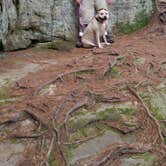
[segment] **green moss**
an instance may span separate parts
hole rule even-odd
[[[117,23],[117,26],[116,24],[118,34],[129,34],[140,29],[148,24],[150,19],[148,15],[147,15],[145,10],[144,10],[140,12],[135,16],[135,18],[134,23],[125,23],[121,22]]]
[[[75,141],[80,139],[85,136],[84,135],[79,129],[78,131],[70,135],[69,141],[70,140],[71,141]]]
[[[0,89],[0,105],[7,104],[5,103],[10,103],[12,101],[8,99],[7,100],[7,95],[5,89],[1,88]]]
[[[98,115],[100,119],[105,119],[103,120],[108,119],[110,119],[115,121],[119,120],[122,116],[122,115],[127,117],[130,118],[132,117],[130,116],[133,116],[136,111],[136,109],[132,108],[122,108],[114,107],[112,108],[107,108],[103,111],[99,112]]]
[[[166,144],[166,137],[164,137],[164,144]]]
[[[165,119],[161,113],[159,108],[158,107],[154,107],[151,103],[150,100],[147,100],[146,102],[148,105],[149,109],[157,119],[158,120],[164,120]]]
[[[133,122],[127,121],[129,122],[124,122],[123,124],[128,127],[136,127],[136,124]]]
[[[124,108],[119,108],[119,111],[126,116],[130,118],[130,117],[134,115],[136,111],[136,109],[132,108],[126,108],[122,109]]]
[[[105,110],[98,113],[97,117],[101,120],[105,120],[109,119],[113,121],[117,121],[120,120],[121,116],[119,112],[115,110],[117,109],[114,108],[106,108]]]
[[[76,141],[87,137],[94,136],[100,133],[105,130],[105,126],[101,124],[97,124],[97,126],[94,124],[83,128],[81,128],[72,134],[70,136],[69,140],[72,141]]]
[[[68,146],[64,148],[64,154],[65,158],[69,163],[69,159],[71,159],[73,155],[73,151],[75,148],[75,146],[73,145],[68,145]]]
[[[17,139],[13,138],[10,138],[9,140],[10,144],[16,144],[17,143]]]
[[[49,166],[55,166],[56,165],[55,162],[55,148],[52,148],[50,155],[48,159]]]
[[[3,59],[5,59],[6,55],[2,53],[0,53],[0,60]]]
[[[133,125],[135,121],[133,119],[133,115],[135,114],[136,110],[135,108],[131,108],[131,106],[119,105],[109,108],[104,109],[106,110],[99,111],[89,112],[85,109],[82,111],[77,111],[79,112],[68,120],[68,128],[71,133],[72,133],[78,130],[83,127],[84,127],[89,123],[94,122],[100,120],[104,120],[119,121],[124,115],[125,119],[128,119],[129,123],[131,123]]]
[[[0,89],[0,100],[3,99],[7,98],[6,97],[6,93],[4,89]]]
[[[81,120],[81,118],[76,120],[75,121],[73,117],[72,119],[70,119],[68,123],[68,127],[71,133],[72,132],[73,132],[82,127],[89,122],[88,121],[88,120],[82,118]]]
[[[54,49],[60,51],[69,51],[74,48],[74,43],[70,41],[60,40],[61,39],[50,42],[44,43],[39,43],[37,46],[37,48],[52,49]]]
[[[120,77],[120,73],[118,68],[119,67],[115,66],[111,69],[110,73],[112,78],[119,78]]]
[[[122,61],[125,60],[126,57],[125,57],[121,55],[120,55],[116,58],[118,61]]]
[[[111,75],[112,78],[115,79],[119,78],[121,74],[120,75],[119,68],[116,66],[113,67],[108,70],[110,71],[106,71],[108,72],[104,75],[107,76]]]
[[[79,116],[86,115],[89,111],[87,109],[83,108],[82,109],[81,108],[79,112],[78,110],[75,114],[75,116]]]
[[[140,165],[144,166],[157,166],[158,164],[158,159],[156,155],[148,152],[146,152],[146,153],[133,156],[132,158],[135,159],[143,159],[144,161],[145,162]]]

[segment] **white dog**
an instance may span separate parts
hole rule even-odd
[[[108,45],[109,45],[109,44],[106,39],[107,25],[108,23],[109,13],[107,9],[103,9],[103,8],[99,10],[98,9],[96,16],[93,18],[85,29],[82,37],[82,41],[83,47],[94,47],[96,46],[100,48],[104,48],[103,47],[100,41],[100,38],[103,37],[104,41],[105,44]]]

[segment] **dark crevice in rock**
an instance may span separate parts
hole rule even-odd
[[[54,37],[53,36],[53,27],[54,13],[54,9],[56,5],[56,0],[53,0],[53,4],[51,8],[51,25],[52,23],[51,30],[51,35],[52,41]]]
[[[17,17],[19,17],[19,8],[20,4],[19,0],[13,0],[13,4],[14,4],[16,9]]]
[[[0,51],[3,51],[4,49],[3,44],[1,39],[0,44]]]

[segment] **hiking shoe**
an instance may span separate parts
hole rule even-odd
[[[82,48],[83,46],[82,42],[81,41],[81,37],[78,37],[76,44],[77,49],[78,48]]]
[[[76,43],[76,47],[78,48],[82,48],[83,46],[82,42],[78,41]]]
[[[107,42],[110,43],[114,43],[114,41],[115,40],[111,39],[110,35],[106,35]]]

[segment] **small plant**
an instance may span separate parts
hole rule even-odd
[[[0,53],[0,60],[3,59],[7,58],[6,57],[6,55],[2,53]]]
[[[49,166],[55,166],[55,148],[53,148],[48,159]]]
[[[4,89],[0,89],[0,100],[3,99],[5,99],[6,98],[6,94]]]
[[[145,10],[141,11],[140,13],[136,14],[135,18],[134,23],[130,24],[131,23],[125,23],[121,22],[117,23],[116,28],[117,26],[118,31],[117,29],[118,34],[122,35],[123,34],[129,34],[142,28],[148,24],[150,19],[148,15],[147,15]]]
[[[118,68],[119,67],[115,66],[111,69],[110,73],[112,78],[119,78],[120,77],[120,73]]]

